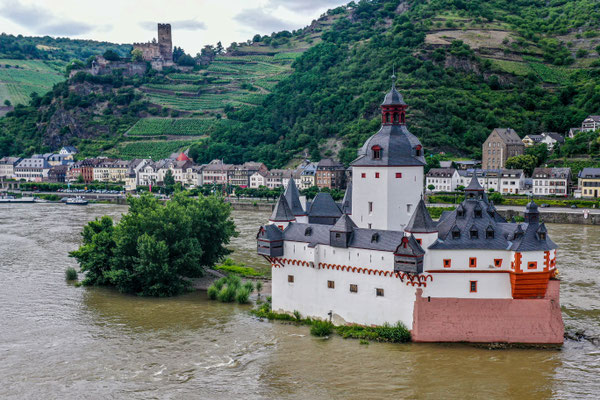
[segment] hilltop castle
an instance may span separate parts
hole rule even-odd
[[[153,69],[158,70],[162,70],[163,67],[172,66],[173,64],[172,36],[171,35],[171,25],[158,23],[158,42],[155,38],[151,42],[143,43],[133,43],[133,50],[141,50],[143,59],[151,63]]]
[[[543,343],[562,343],[564,330],[559,303],[559,281],[552,279],[556,272],[556,246],[550,239],[534,202],[527,204],[524,223],[507,222],[499,215],[476,178],[465,190],[465,199],[454,211],[444,212],[438,222],[433,221],[423,200],[425,160],[421,143],[406,127],[406,103],[393,84],[381,105],[381,129],[366,141],[352,165],[352,181],[341,204],[337,204],[328,193],[319,193],[311,203],[299,196],[294,180],[290,180],[285,192],[279,199],[267,225],[260,227],[257,237],[257,251],[272,264],[272,307],[274,311],[290,313],[297,311],[304,317],[330,319],[339,324],[381,325],[400,321],[410,329],[414,341],[448,341]]]

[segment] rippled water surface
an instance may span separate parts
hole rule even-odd
[[[98,288],[77,288],[64,282],[64,268],[77,265],[66,254],[78,246],[81,229],[85,222],[104,214],[116,217],[127,210],[124,206],[94,205],[82,207],[48,204],[0,205],[0,398],[33,398],[56,399],[74,398],[181,399],[285,398],[304,399],[324,398],[507,399],[575,399],[600,397],[600,349],[593,341],[600,336],[600,227],[554,225],[549,227],[552,237],[560,246],[559,261],[564,319],[568,332],[584,332],[591,340],[567,340],[562,350],[536,350],[528,349],[490,350],[466,345],[378,344],[361,345],[358,341],[339,339],[322,340],[310,336],[306,327],[258,321],[247,313],[249,306],[226,305],[208,301],[202,292],[170,299],[149,299],[123,295],[111,290]],[[235,212],[235,219],[241,234],[234,242],[236,260],[257,266],[266,265],[254,252],[256,227],[267,218],[267,214]]]

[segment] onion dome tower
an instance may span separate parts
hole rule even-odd
[[[406,104],[403,97],[396,88],[393,75],[391,88],[381,104],[381,129],[367,140],[359,151],[357,159],[351,163],[353,180],[352,189],[352,215],[355,222],[360,228],[366,228],[401,231],[406,226],[422,195],[424,175],[423,167],[426,163],[421,142],[406,128]]]

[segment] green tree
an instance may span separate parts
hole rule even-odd
[[[231,237],[237,235],[230,213],[232,209],[220,197],[212,196],[193,199],[179,193],[164,205],[148,193],[138,198],[128,197],[129,210],[115,226],[109,216],[91,222],[84,227],[82,247],[70,254],[77,259],[86,275],[83,283],[87,285],[111,285],[123,292],[147,296],[172,296],[182,293],[189,288],[189,278],[202,276],[205,267],[212,267],[231,252],[226,247]]]
[[[428,190],[433,191],[435,189],[435,185],[431,184],[427,186]]]
[[[163,181],[164,185],[165,193],[169,194],[173,193],[175,185],[175,180],[172,171],[169,169],[166,173]]]
[[[79,174],[77,178],[77,183],[84,183],[84,179],[82,175],[83,174]]]
[[[543,143],[539,144],[537,144],[537,145],[526,148],[525,153],[527,155],[531,155],[536,157],[537,158],[537,162],[536,166],[538,166],[544,163],[548,158],[549,153],[548,150],[547,144]]]
[[[133,49],[131,53],[131,60],[134,62],[142,62],[143,60],[143,52],[139,49]]]
[[[6,106],[10,107],[12,103],[11,103],[9,99],[6,99],[4,102],[5,106]]]
[[[532,174],[533,170],[537,165],[538,160],[535,156],[531,155],[521,155],[508,158],[505,164],[506,168],[511,169],[522,169],[526,174],[530,176]]]
[[[103,57],[107,60],[112,61],[116,61],[120,60],[120,56],[118,53],[111,49],[109,49],[104,52]]]

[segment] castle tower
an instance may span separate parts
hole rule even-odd
[[[405,114],[407,105],[393,83],[392,88],[386,95],[381,105],[382,115],[382,124],[380,130],[366,141],[358,153],[358,158],[352,162],[352,219],[361,228],[392,230],[400,231],[404,229],[420,200],[423,190],[424,168],[425,162],[422,145],[416,137],[409,132],[405,124]]]
[[[158,36],[159,52],[164,61],[168,61],[169,62],[173,61],[172,45],[171,28],[171,24],[164,24],[158,23]]]

